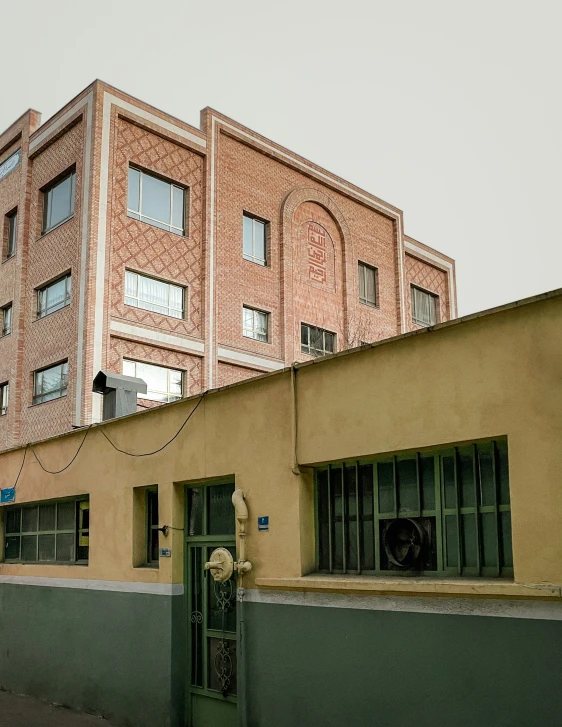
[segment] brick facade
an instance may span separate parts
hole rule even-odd
[[[13,302],[13,333],[0,339],[0,384],[10,381],[9,412],[0,418],[0,449],[49,436],[100,419],[100,395],[90,393],[92,378],[100,367],[121,373],[124,358],[183,371],[183,395],[229,384],[309,358],[300,348],[301,322],[335,332],[337,351],[417,328],[411,317],[410,287],[411,283],[438,295],[441,321],[456,315],[454,260],[404,235],[401,211],[210,109],[203,110],[199,130],[104,84],[96,81],[41,127],[38,113],[30,111],[0,136],[0,164],[21,147],[21,163],[0,181],[0,219],[4,236],[7,213],[18,207],[18,240],[16,256],[0,265],[0,306]],[[128,170],[131,165],[186,189],[186,230],[183,236],[132,218],[127,212]],[[185,313],[182,319],[124,304],[124,286],[126,269],[185,287]],[[76,170],[74,217],[41,236],[43,187],[71,167]],[[70,377],[66,396],[33,407],[33,371],[67,359]],[[72,274],[71,304],[36,321],[37,288],[67,272]],[[243,258],[243,213],[267,222],[267,263],[264,267]],[[245,338],[242,327],[243,305],[268,313],[268,342]],[[358,262],[377,268],[377,307],[359,303]]]

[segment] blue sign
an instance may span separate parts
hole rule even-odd
[[[260,516],[262,517],[258,517],[258,530],[261,531],[268,531],[269,529],[269,516]]]
[[[171,557],[172,551],[171,553],[171,549],[167,548],[161,548],[160,551],[160,556],[163,557]]]
[[[6,489],[0,490],[0,503],[9,503],[15,501],[15,487]]]

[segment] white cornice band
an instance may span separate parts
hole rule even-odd
[[[204,342],[190,339],[135,325],[119,321],[112,320],[110,324],[110,331],[135,338],[143,338],[159,344],[163,344],[174,348],[178,348],[202,357],[205,351],[205,347]]]
[[[130,593],[173,596],[184,594],[184,584],[173,584],[157,583],[113,581],[73,578],[40,577],[28,576],[0,575],[0,584],[30,586],[48,587]]]
[[[221,347],[218,347],[217,354],[219,359],[227,363],[233,363],[236,365],[245,365],[250,367],[267,371],[277,371],[285,368],[285,363],[268,359],[243,352]]]

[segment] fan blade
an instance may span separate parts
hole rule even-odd
[[[396,533],[396,538],[404,542],[410,542],[411,538],[411,533],[406,527],[402,527],[400,531]]]
[[[410,549],[410,545],[406,543],[397,543],[393,550],[394,556],[398,562],[402,563],[407,557]]]

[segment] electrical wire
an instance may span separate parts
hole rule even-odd
[[[184,428],[203,400],[207,392],[204,392],[201,396],[197,404],[188,415],[174,436],[163,445],[154,451],[142,453],[138,453],[128,452],[116,446],[111,440],[105,432],[103,428],[100,428],[101,433],[116,451],[131,457],[144,457],[153,455],[162,451],[176,439]]]
[[[29,446],[41,468],[47,473],[52,475],[59,474],[63,472],[70,467],[77,457],[81,449],[85,442],[90,430],[93,425],[91,423],[87,428],[86,432],[75,454],[67,465],[62,468],[62,469],[54,471],[48,470],[42,463],[34,449],[31,443],[25,447]]]
[[[28,445],[26,444],[24,451],[24,455],[22,461],[17,477],[12,489],[14,489],[15,490],[17,485],[24,466],[28,449]]]

